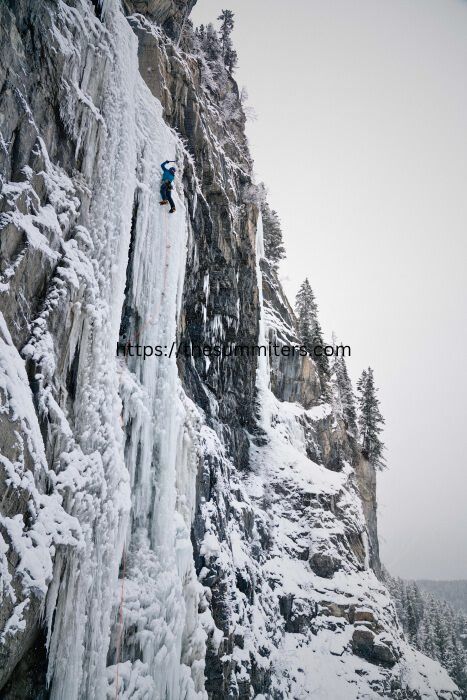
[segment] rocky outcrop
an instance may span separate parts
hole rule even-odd
[[[187,22],[189,15],[197,0],[124,0],[124,6],[130,15],[136,13],[142,15],[163,28],[165,33],[172,39],[178,41],[183,38],[182,33]]]
[[[398,651],[394,649],[391,640],[387,644],[384,637],[378,637],[369,627],[358,626],[354,631],[352,637],[352,648],[355,653],[372,662],[393,667],[400,655]]]
[[[284,401],[298,402],[306,408],[316,405],[319,401],[321,390],[319,377],[316,366],[309,357],[287,356],[282,355],[280,348],[284,346],[300,345],[296,330],[296,323],[294,314],[278,280],[277,275],[265,258],[261,263],[266,320],[268,320],[270,329],[268,340],[272,347],[271,364],[271,389],[278,398]]]
[[[369,544],[369,559],[371,567],[380,578],[382,574],[381,565],[379,554],[379,546],[377,524],[377,507],[376,484],[376,470],[363,455],[359,455],[355,463],[355,472],[368,532]]]

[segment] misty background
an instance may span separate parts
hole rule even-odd
[[[195,24],[214,22],[222,9],[232,9],[237,17],[233,38],[240,59],[235,75],[240,87],[245,85],[257,117],[247,128],[258,181],[264,180],[269,190],[269,203],[281,215],[287,258],[281,265],[281,276],[292,304],[299,285],[307,275],[318,299],[322,326],[329,339],[333,330],[353,350],[348,366],[355,382],[364,366],[373,366],[386,425],[384,436],[388,468],[378,479],[379,524],[382,560],[392,574],[413,578],[453,579],[467,577],[467,467],[465,453],[467,374],[465,366],[467,305],[465,276],[467,216],[467,4],[462,0],[300,0],[285,4],[282,0],[198,0],[191,16]]]

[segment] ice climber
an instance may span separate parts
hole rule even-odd
[[[172,166],[169,168],[166,167],[168,163],[174,163],[177,161],[171,161],[167,160],[160,165],[163,171],[160,193],[161,199],[160,204],[163,205],[169,203],[171,207],[169,213],[175,212],[175,205],[171,195],[171,192],[173,188],[172,184],[175,177],[176,168]]]

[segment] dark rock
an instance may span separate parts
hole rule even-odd
[[[369,628],[359,627],[354,630],[352,637],[352,649],[354,653],[365,658],[369,659],[372,657],[375,635]]]
[[[390,646],[381,642],[376,642],[373,647],[373,657],[377,663],[381,663],[385,665],[392,666],[396,663],[398,657]]]
[[[294,598],[293,593],[288,595],[282,596],[279,597],[279,603],[280,611],[287,625],[291,618],[293,606],[293,602]]]
[[[324,553],[316,553],[311,556],[309,562],[311,567],[315,574],[324,578],[331,578],[340,566],[338,561],[333,557]]]
[[[393,646],[377,638],[372,630],[360,626],[355,629],[352,636],[352,649],[355,654],[364,658],[373,663],[391,667],[397,662],[398,655]]]
[[[10,680],[2,689],[1,694],[2,700],[47,700],[50,696],[46,682],[47,667],[46,636],[45,631],[41,628],[38,632],[34,641],[14,670]]]

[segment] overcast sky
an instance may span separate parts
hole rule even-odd
[[[386,425],[388,471],[379,477],[379,525],[383,561],[392,573],[406,577],[446,579],[467,577],[467,510],[466,409],[467,299],[465,273],[467,252],[467,4],[462,0],[292,0],[199,0],[191,16],[196,24],[215,20],[223,6],[236,12],[234,39],[240,60],[236,76],[240,86],[245,85],[258,118],[247,127],[258,180],[266,181],[270,202],[282,219],[288,259],[282,264],[282,279],[292,300],[301,281],[308,275],[320,305],[322,326],[329,335],[333,329],[352,350],[350,369],[354,380],[369,363],[374,369]]]

